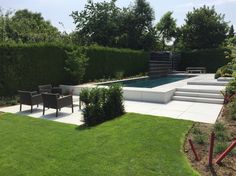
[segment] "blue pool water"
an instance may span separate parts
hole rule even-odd
[[[155,78],[156,79],[145,78],[132,80],[122,81],[114,82],[117,83],[121,84],[125,87],[130,87],[147,88],[151,88],[155,87],[169,83],[175,82],[178,81],[192,77],[193,76],[181,75],[169,75],[165,77]],[[104,83],[106,84],[101,84],[104,85],[110,85],[115,83]]]

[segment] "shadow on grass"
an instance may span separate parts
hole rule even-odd
[[[83,125],[78,126],[74,129],[80,131],[90,130],[92,127],[86,126],[88,125],[83,124]]]

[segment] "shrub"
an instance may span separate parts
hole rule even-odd
[[[221,131],[225,131],[225,129],[226,129],[224,124],[220,122],[216,122],[218,123],[215,123],[214,127],[214,131],[217,132]]]
[[[222,67],[220,67],[217,71],[215,75],[215,78],[222,77],[232,77],[233,71],[232,66],[233,65],[230,64],[226,65]]]
[[[0,98],[0,107],[3,106],[16,105],[18,102],[18,97],[12,96],[14,97],[4,97]]]
[[[194,135],[194,141],[199,144],[204,144],[206,140],[206,136],[203,134],[198,134]]]
[[[229,137],[228,136],[226,132],[224,131],[217,131],[216,134],[216,139],[220,141],[227,141]]]
[[[105,99],[104,108],[106,117],[108,120],[114,118],[112,117],[117,117],[123,114],[124,112],[124,108],[123,101],[124,103],[123,96],[123,92],[121,86],[117,84],[113,84],[115,85],[110,86],[106,93],[107,93]]]
[[[214,152],[217,154],[219,154],[225,151],[225,150],[228,146],[226,142],[217,142],[217,144],[216,144]]]
[[[216,137],[217,140],[222,142],[227,141],[229,137],[228,136],[226,128],[224,123],[218,122],[216,124],[215,122],[214,129]]]
[[[229,112],[228,116],[233,120],[236,120],[236,97],[234,97],[232,101],[233,102],[230,102],[228,106],[227,107],[227,108]]]
[[[78,84],[82,82],[83,81],[86,69],[88,60],[89,60],[84,52],[82,46],[71,51],[67,51],[66,50],[67,58],[65,61],[65,67],[66,73],[67,71],[70,76],[70,82],[73,84]]]
[[[192,130],[192,133],[196,135],[198,134],[202,134],[202,132],[198,127],[194,126]]]
[[[85,108],[83,109],[84,121],[87,126],[93,126],[101,123],[115,118],[123,114],[124,114],[123,96],[122,92],[122,88],[118,85],[113,85],[108,88],[109,89],[101,88],[83,89],[80,94],[80,100],[85,104]]]
[[[226,87],[226,94],[230,96],[231,95],[235,94],[236,92],[236,79],[235,79],[231,81],[230,81],[228,85]]]
[[[220,78],[218,77],[222,77],[222,72],[220,68],[216,71],[215,75],[215,79]]]

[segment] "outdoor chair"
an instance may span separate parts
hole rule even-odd
[[[58,110],[59,110],[64,107],[69,106],[71,106],[72,110],[72,114],[74,112],[73,107],[73,102],[72,95],[65,96],[61,97],[57,94],[48,93],[44,93],[42,94],[43,104],[43,116],[45,113],[45,108],[49,108],[56,109],[56,118],[58,115]]]
[[[62,89],[59,87],[52,87],[52,85],[50,84],[46,85],[40,85],[38,86],[39,92],[40,93],[47,93],[60,94],[61,96],[62,92]]]
[[[41,94],[38,94],[35,90],[34,92],[26,91],[18,91],[18,92],[20,96],[20,111],[22,111],[22,105],[27,105],[31,106],[31,114],[33,111],[33,106],[36,105],[37,105],[37,108],[39,104],[42,103],[42,98]]]

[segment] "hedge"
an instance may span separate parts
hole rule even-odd
[[[226,53],[231,51],[224,48],[217,48],[215,49],[206,49],[202,50],[186,51],[181,53],[181,59],[178,65],[178,70],[185,70],[187,66],[188,67],[206,67],[208,73],[215,73],[218,68],[228,63],[230,59],[226,59]]]
[[[146,52],[127,49],[121,49],[111,48],[96,46],[91,46],[86,49],[87,51],[87,56],[89,57],[89,61],[87,70],[85,74],[85,80],[92,80],[104,78],[114,78],[118,72],[120,72],[124,74],[124,76],[132,76],[140,74],[148,71],[148,66],[149,56]]]
[[[12,46],[0,46],[0,95],[14,95],[18,89],[31,90],[37,90],[37,86],[41,84],[46,84],[50,83],[54,85],[57,85],[65,81],[65,77],[64,64],[66,57],[66,55],[63,48],[59,46],[47,45],[14,45]]]
[[[64,69],[67,56],[65,50],[69,50],[76,46],[66,46],[68,47],[53,44],[49,45],[45,44],[40,44],[36,45],[0,45],[0,96],[7,96],[16,94],[17,90],[21,89],[26,90],[37,90],[37,86],[41,84],[51,84],[55,85],[64,84],[70,84],[68,76]],[[141,72],[146,72],[148,68],[148,54],[141,51],[137,51],[122,49],[117,49],[93,46],[86,48],[87,54],[89,58],[89,61],[85,77],[85,81],[104,78],[113,78],[117,72],[124,72],[124,76],[131,76],[139,74]]]

